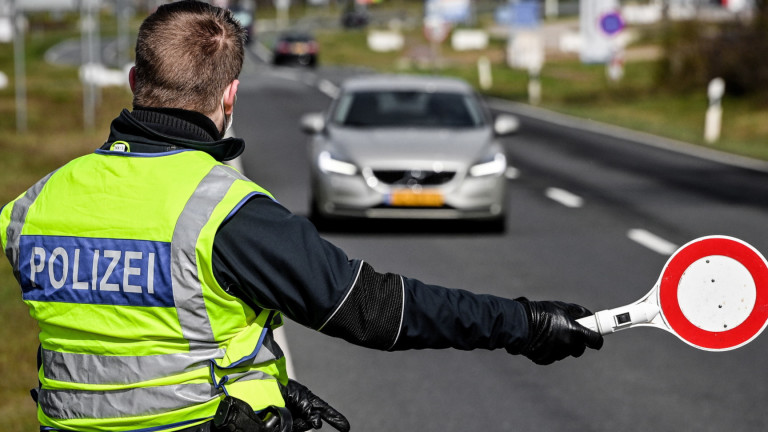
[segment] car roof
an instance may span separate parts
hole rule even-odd
[[[365,75],[349,78],[342,83],[342,90],[352,92],[374,90],[396,90],[405,91],[409,90],[426,91],[441,91],[467,93],[471,93],[475,91],[466,81],[456,78],[439,76],[419,75],[390,74]]]
[[[313,40],[314,36],[311,33],[303,31],[292,30],[283,32],[278,35],[278,39],[283,40]]]

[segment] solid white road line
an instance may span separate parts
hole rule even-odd
[[[292,362],[292,358],[288,346],[287,339],[285,335],[284,327],[279,328],[274,330],[273,333],[275,340],[282,350],[286,360],[286,369],[289,377],[296,379],[295,370]],[[243,172],[243,168],[240,155],[238,157],[225,163],[233,167],[242,173]],[[233,128],[230,129],[225,136],[230,137],[235,136]]]
[[[339,87],[338,87],[330,81],[325,79],[321,79],[317,85],[318,89],[331,98],[334,99],[339,96]]]
[[[240,156],[237,157],[229,161],[225,161],[225,163],[231,166],[237,170],[238,172],[243,173],[243,168],[241,158]]]
[[[557,188],[552,187],[545,189],[545,196],[567,207],[572,208],[577,208],[582,207],[584,202],[581,197],[565,190]]]
[[[282,350],[286,360],[286,369],[288,376],[293,379],[297,379],[295,373],[295,369],[292,362],[292,357],[289,350],[286,336],[285,335],[285,326],[281,326],[273,331],[273,335],[276,343],[279,345]]]
[[[239,172],[243,174],[243,167],[240,155],[234,159],[224,162],[234,168]],[[225,134],[224,138],[229,138],[237,136],[234,130],[234,127],[230,127],[230,128]]]
[[[643,229],[630,229],[627,234],[630,239],[653,251],[663,255],[670,255],[677,250],[678,246],[650,232]]]

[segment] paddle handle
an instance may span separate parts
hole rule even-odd
[[[600,334],[605,335],[637,325],[650,323],[659,313],[659,309],[656,305],[649,303],[643,302],[629,305],[613,309],[600,311],[591,316],[576,320],[581,325]]]

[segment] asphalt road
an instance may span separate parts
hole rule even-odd
[[[646,293],[655,282],[672,249],[702,235],[719,234],[737,236],[768,253],[768,239],[763,233],[768,217],[768,174],[643,144],[623,130],[606,135],[591,131],[589,122],[575,121],[577,128],[544,119],[518,106],[494,102],[494,107],[516,112],[523,119],[520,132],[506,140],[510,164],[508,228],[504,234],[478,233],[450,226],[371,225],[322,233],[353,257],[366,259],[379,271],[396,272],[431,283],[504,296],[573,301],[598,310],[626,304]],[[355,432],[411,431],[755,431],[768,429],[768,417],[762,410],[768,399],[768,370],[760,360],[768,351],[768,340],[765,335],[745,347],[725,353],[711,353],[692,348],[671,335],[655,329],[636,329],[608,336],[603,350],[543,367],[504,352],[436,350],[390,353],[362,349],[288,322],[286,334],[296,377],[347,415]],[[307,214],[309,200],[306,138],[298,129],[299,115],[327,106],[334,83],[349,71],[273,69],[248,63],[242,76],[233,130],[250,144],[241,159],[246,175],[275,194],[278,200],[297,214]]]

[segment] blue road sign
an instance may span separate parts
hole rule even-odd
[[[619,32],[624,28],[625,24],[622,18],[618,12],[611,12],[603,15],[600,19],[600,27],[605,33],[609,35],[613,35]]]

